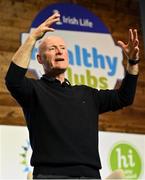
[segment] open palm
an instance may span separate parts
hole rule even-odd
[[[127,44],[126,44],[122,41],[118,40],[120,41],[117,42],[119,46],[120,46],[127,57],[129,59],[138,60],[139,58],[139,43],[137,31],[136,29],[132,30],[133,29],[129,29],[129,39]]]

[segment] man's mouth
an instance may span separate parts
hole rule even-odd
[[[64,61],[64,58],[57,58],[54,60],[58,62],[59,61]]]

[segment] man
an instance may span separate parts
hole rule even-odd
[[[40,80],[36,80],[25,77],[25,74],[28,68],[32,50],[37,40],[41,38],[49,31],[53,31],[55,30],[49,27],[54,23],[60,20],[60,13],[56,13],[51,16],[32,32],[21,47],[17,51],[12,58],[12,62],[6,76],[6,84],[13,97],[18,101],[22,108],[25,116],[29,132],[32,151],[31,164],[34,168],[33,177],[37,179],[42,178],[52,179],[67,178],[65,179],[82,178],[86,179],[89,178],[101,179],[99,169],[101,169],[101,165],[98,150],[98,136],[96,132],[98,128],[98,115],[104,112],[117,110],[129,105],[132,104],[134,98],[138,73],[139,51],[139,43],[136,30],[129,29],[129,40],[128,45],[119,40],[118,43],[122,48],[127,58],[127,69],[125,77],[121,86],[118,90],[98,90],[84,85],[80,86],[71,86],[68,80],[65,79],[64,73],[68,66],[68,56],[65,43],[62,38],[55,36],[48,37],[43,40],[39,48],[39,52],[37,56],[38,61],[43,67],[45,73]]]

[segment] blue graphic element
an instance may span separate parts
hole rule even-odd
[[[109,70],[112,70],[109,72],[108,73],[109,76],[113,76],[116,72],[117,66],[117,57],[113,57],[112,60],[110,56],[106,56],[107,63],[109,67]]]
[[[52,27],[58,30],[63,30],[78,31],[87,32],[104,33],[108,33],[110,34],[107,28],[99,18],[94,14],[89,11],[85,8],[81,6],[69,3],[57,3],[48,6],[41,11],[39,13],[36,17],[32,23],[31,28],[34,28],[41,24],[44,21],[55,12],[57,11],[58,12],[61,14],[61,21],[53,25]]]
[[[78,45],[73,46],[75,47],[76,60],[76,64],[79,66],[81,66],[81,62],[80,51],[80,46]]]
[[[27,166],[28,167],[25,167],[23,171],[25,172],[29,172],[30,170],[31,169]]]
[[[90,52],[89,54],[86,48],[82,48],[82,52],[83,56],[84,64],[86,67],[92,67],[92,65],[89,61],[89,57],[91,57],[91,56]]]
[[[75,65],[79,66],[83,66],[83,65],[87,68],[100,68],[105,70],[107,67],[109,72],[106,73],[110,76],[116,75],[115,74],[117,69],[118,57],[114,56],[104,55],[98,52],[98,49],[94,47],[93,47],[90,52],[87,48],[82,48],[81,48],[78,44],[74,45],[74,53],[70,50],[68,50],[69,62],[70,65],[75,66]]]
[[[116,75],[115,74],[117,69],[118,57],[114,56],[105,55],[98,52],[98,49],[94,47],[93,46],[90,52],[87,48],[82,47],[77,44],[74,44],[74,53],[72,50],[68,49],[69,64],[73,66],[77,65],[79,67],[83,66],[87,68],[99,68],[104,69],[108,67],[109,71],[107,74],[110,76]],[[34,48],[32,54],[32,60],[36,60],[36,54],[38,51],[38,49],[36,48]],[[24,146],[23,148],[25,148]]]
[[[36,60],[36,55],[38,51],[38,50],[35,46],[32,51],[31,58],[32,60]]]
[[[29,140],[26,140],[26,144],[27,142],[26,146],[22,146],[22,148],[24,152],[19,155],[24,159],[22,159],[21,164],[24,166],[23,171],[24,173],[31,172],[31,167],[30,167],[28,162],[27,161],[27,153],[30,147],[30,143]]]
[[[98,52],[96,48],[92,48],[93,57],[94,61],[94,67],[98,68],[99,66],[103,69],[105,69],[105,65],[104,58],[103,54],[98,54]]]

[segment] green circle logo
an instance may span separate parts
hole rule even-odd
[[[117,144],[112,148],[109,159],[109,163],[112,171],[116,170],[117,169],[122,169],[124,172],[125,178],[128,179],[138,179],[141,174],[142,166],[141,156],[139,154],[135,148],[131,145],[127,143],[121,143]]]

